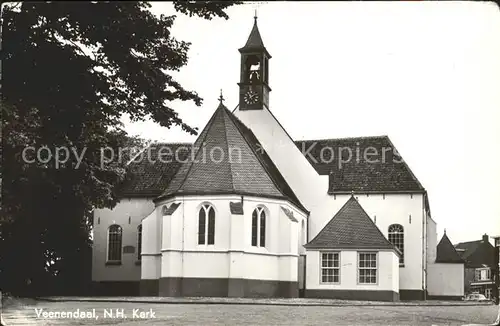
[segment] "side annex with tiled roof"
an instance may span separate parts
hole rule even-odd
[[[358,202],[352,195],[342,207],[316,236],[304,246],[307,252],[306,257],[306,273],[307,281],[306,296],[342,299],[393,301],[399,301],[399,260],[400,252],[381,232]]]

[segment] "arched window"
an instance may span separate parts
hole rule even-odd
[[[137,255],[137,260],[141,260],[142,241],[142,224],[139,224],[137,228],[138,239],[137,248],[138,248]]]
[[[393,224],[389,226],[388,231],[388,239],[394,246],[400,250],[401,254],[400,261],[399,259],[400,266],[405,264],[404,263],[404,230],[402,225],[397,224]]]
[[[118,225],[111,225],[108,230],[108,255],[107,260],[114,262],[120,262],[122,258],[122,228]]]
[[[266,215],[265,211],[263,207],[258,207],[253,211],[252,218],[252,237],[251,242],[252,246],[265,247],[266,233]]]
[[[215,211],[213,207],[209,204],[205,204],[200,208],[199,215],[199,219],[198,240],[198,244],[204,244],[213,245],[215,236]]]

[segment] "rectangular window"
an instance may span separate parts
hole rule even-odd
[[[475,280],[478,281],[490,280],[491,277],[489,268],[481,268],[475,270]]]
[[[339,259],[340,257],[339,253],[321,253],[321,283],[339,283],[340,279],[340,266]]]
[[[358,253],[358,280],[360,284],[377,284],[377,253]]]

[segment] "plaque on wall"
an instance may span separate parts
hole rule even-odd
[[[124,254],[135,253],[135,247],[133,246],[124,246],[123,248],[123,252]]]

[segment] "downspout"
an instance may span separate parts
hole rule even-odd
[[[185,250],[184,252],[185,247],[184,242],[185,244],[185,197],[183,194],[182,199],[182,228],[181,247],[181,271],[182,279],[184,276],[184,256]],[[182,297],[183,288],[182,290],[182,285],[183,283],[181,279],[180,289],[180,293],[179,293]]]
[[[303,296],[306,297],[306,287],[307,281],[306,283],[307,277],[307,270],[306,266],[307,260],[307,250],[305,250],[306,252],[304,256],[303,276]],[[309,222],[310,212],[309,212],[307,217],[306,218],[306,244],[309,243]]]
[[[426,288],[427,274],[427,266],[426,247],[427,243],[426,234],[426,212],[425,201],[426,193],[424,193],[422,197],[422,252],[422,280],[423,298],[424,302],[427,298]]]

